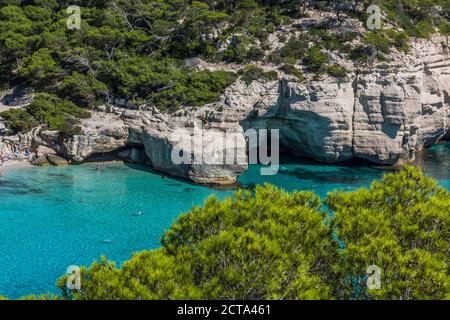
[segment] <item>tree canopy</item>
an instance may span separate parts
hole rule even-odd
[[[215,71],[197,70],[187,61],[192,58],[200,58],[225,65],[232,62],[243,66],[256,62],[273,63],[303,82],[303,72],[294,65],[303,64],[309,72],[345,78],[347,71],[342,66],[329,63],[329,56],[323,51],[340,51],[357,60],[370,56],[368,48],[375,48],[382,55],[390,52],[391,48],[407,51],[408,36],[427,37],[438,28],[448,34],[450,27],[448,20],[449,0],[429,1],[405,0],[377,0],[391,21],[395,21],[404,31],[390,31],[370,32],[364,37],[362,47],[354,48],[349,44],[357,37],[354,32],[330,30],[323,26],[302,30],[301,37],[290,39],[286,33],[279,37],[283,47],[271,53],[269,36],[283,25],[305,16],[307,7],[347,14],[366,21],[367,14],[359,5],[369,5],[367,1],[239,0],[227,1],[205,0],[192,1],[188,0],[80,0],[75,3],[81,10],[81,28],[72,30],[66,26],[71,13],[66,9],[74,3],[64,0],[0,0],[0,89],[26,84],[33,87],[37,93],[49,94],[84,108],[124,100],[135,106],[149,104],[164,112],[171,112],[186,106],[193,107],[215,102],[230,84],[240,75],[214,68]],[[7,114],[7,125],[13,132],[21,131],[43,121],[16,111]],[[56,117],[65,118],[65,109]],[[315,45],[308,48],[311,41]],[[60,113],[56,107],[53,112]]]
[[[434,180],[423,175],[418,168],[405,167],[401,172],[387,175],[380,181],[374,182],[370,189],[361,189],[350,193],[335,192],[328,195],[324,205],[317,196],[309,192],[288,193],[270,185],[257,186],[254,192],[239,190],[234,196],[221,201],[212,197],[201,207],[194,207],[191,212],[181,216],[162,238],[161,249],[137,253],[119,269],[105,258],[82,270],[82,290],[74,292],[66,288],[66,276],[58,282],[65,298],[88,299],[450,299],[449,251],[450,233],[450,193],[438,186]],[[380,269],[380,289],[368,289],[366,282],[368,278],[367,268],[374,265]]]
[[[345,298],[402,299],[450,299],[450,272],[449,268],[450,240],[450,193],[437,185],[436,181],[423,175],[417,168],[405,167],[400,173],[386,175],[382,181],[373,183],[371,189],[362,189],[351,193],[337,192],[329,195],[325,202],[334,213],[337,238],[344,243],[337,266],[340,274],[340,285]],[[381,268],[382,285],[380,289],[366,291],[365,279],[361,277],[370,265],[376,265]]]

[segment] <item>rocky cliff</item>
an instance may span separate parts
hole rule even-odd
[[[233,149],[244,151],[246,142],[243,130],[251,128],[280,129],[280,145],[291,153],[330,163],[339,162],[356,158],[365,159],[377,164],[392,165],[413,159],[417,150],[435,143],[449,134],[450,116],[450,58],[448,37],[436,36],[429,40],[419,39],[413,41],[408,54],[398,52],[391,55],[390,60],[363,65],[357,65],[350,61],[340,61],[351,71],[345,80],[325,76],[318,80],[299,81],[280,71],[278,80],[265,82],[255,81],[249,85],[239,80],[225,91],[219,102],[197,109],[184,109],[170,115],[161,113],[153,108],[134,110],[119,107],[101,108],[93,113],[92,118],[83,122],[82,134],[72,137],[62,137],[57,132],[37,131],[20,138],[30,144],[50,146],[73,161],[80,162],[95,154],[110,152],[131,147],[144,147],[147,160],[155,169],[203,184],[232,184],[247,168],[247,161],[237,161],[233,164],[174,164],[171,157],[174,147],[178,142],[172,135],[178,128],[184,128],[187,135],[194,135],[195,127],[200,124],[204,130],[204,145],[211,147],[217,152],[231,147],[220,143],[224,132],[232,132],[237,137]],[[186,146],[184,154],[191,158],[195,158],[198,147]]]
[[[352,66],[352,72],[346,81],[329,78],[307,84],[285,81],[280,82],[277,95],[273,92],[253,108],[251,116],[243,122],[248,127],[264,127],[279,128],[281,132],[281,144],[296,154],[327,162],[336,162],[357,158],[366,159],[378,164],[389,165],[413,159],[416,150],[436,143],[448,133],[450,121],[449,107],[450,79],[450,58],[447,37],[435,37],[430,40],[417,40],[413,42],[410,54],[394,54],[391,61],[365,66]]]

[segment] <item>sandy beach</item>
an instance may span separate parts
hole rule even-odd
[[[15,160],[11,160],[9,161],[8,161],[1,166],[0,167],[0,172],[2,168],[5,172],[11,169],[19,169],[32,167],[33,165],[28,161],[22,160],[24,161]]]

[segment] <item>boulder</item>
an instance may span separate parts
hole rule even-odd
[[[55,166],[64,166],[69,164],[67,160],[59,156],[51,154],[47,154],[46,157],[49,163]]]
[[[37,157],[36,159],[33,163],[33,165],[40,166],[46,166],[50,165],[49,161],[48,161],[46,156],[39,156],[41,157]]]
[[[45,157],[45,156],[50,154],[51,155],[55,155],[57,154],[55,150],[52,149],[45,146],[39,146],[37,150],[37,157]]]

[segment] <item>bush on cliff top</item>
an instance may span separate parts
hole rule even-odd
[[[255,0],[219,1],[158,0],[78,1],[82,17],[80,30],[70,30],[66,27],[68,1],[32,1],[11,0],[0,2],[0,87],[7,87],[18,84],[31,84],[40,92],[56,95],[63,100],[68,100],[81,107],[90,107],[113,98],[126,99],[136,104],[147,103],[154,104],[163,111],[171,111],[183,106],[196,106],[215,101],[225,89],[235,78],[220,71],[206,73],[183,67],[186,58],[198,57],[215,62],[220,61],[246,63],[263,59],[265,50],[268,46],[268,36],[284,23],[304,15],[307,6],[340,12],[344,10],[333,1],[294,1],[290,0],[270,1]],[[405,34],[398,34],[389,36],[389,45],[405,50],[406,35],[428,36],[437,26],[444,32],[448,32],[449,0],[428,1],[406,0],[380,0],[379,3],[392,19],[405,29]],[[347,52],[355,34],[347,31],[341,32],[317,27],[305,32],[305,39],[290,39],[285,47],[274,53],[270,58],[272,62],[294,65],[300,61],[312,61],[312,69],[337,71],[315,64],[307,42],[315,39],[315,45],[327,50]],[[347,8],[354,15],[366,17],[355,5]],[[382,39],[373,39],[376,46],[386,50]],[[359,1],[346,1],[351,5]],[[236,41],[226,42],[235,37]]]
[[[215,101],[234,78],[222,71],[212,72],[200,72],[182,67],[184,59],[194,57],[209,59],[221,59],[217,45],[218,35],[210,37],[220,30],[220,38],[225,39],[234,34],[248,31],[251,35],[249,45],[243,52],[244,59],[261,59],[261,50],[255,46],[256,37],[262,41],[293,12],[294,4],[284,0],[279,2],[245,1],[222,2],[173,0],[117,1],[77,1],[81,9],[81,30],[69,30],[66,25],[68,4],[64,1],[0,1],[0,79],[9,83],[30,83],[39,91],[57,95],[63,100],[69,100],[81,107],[89,107],[111,96],[140,103],[152,103],[162,110],[175,110],[181,106],[196,106]]]
[[[14,133],[23,132],[28,132],[39,125],[38,121],[31,115],[24,110],[20,109],[11,109],[0,113],[0,116],[6,120],[6,127]]]
[[[274,70],[266,72],[262,69],[255,65],[249,64],[251,65],[246,65],[243,69],[239,71],[239,75],[241,76],[241,80],[245,82],[249,86],[253,81],[257,80],[266,81],[274,81],[278,79],[278,73]]]
[[[32,103],[24,109],[11,109],[0,114],[6,121],[7,128],[15,133],[20,132],[27,132],[41,124],[47,125],[48,129],[58,131],[70,135],[78,134],[80,131],[78,124],[80,119],[90,117],[90,111],[79,107],[69,100],[63,100],[54,95],[40,93],[36,95]]]
[[[424,176],[417,168],[407,167],[398,173],[386,175],[382,181],[375,182],[370,189],[361,189],[350,193],[334,192],[328,196],[326,203],[333,212],[333,216],[328,215],[317,196],[308,192],[295,192],[290,194],[269,185],[256,187],[255,193],[239,190],[234,197],[220,201],[213,197],[206,201],[204,207],[195,207],[188,214],[181,216],[162,239],[162,248],[137,254],[119,269],[105,258],[82,271],[82,290],[75,293],[67,290],[65,277],[58,281],[65,298],[92,299],[352,299],[450,299],[450,276],[448,258],[450,231],[450,193],[437,186],[436,181]],[[366,289],[367,268],[373,264],[380,268],[381,290]]]

